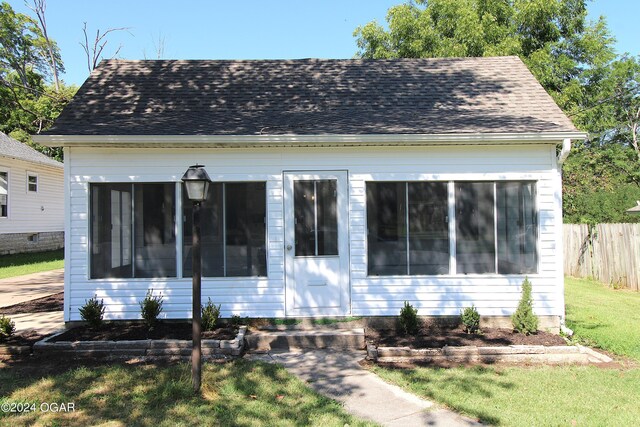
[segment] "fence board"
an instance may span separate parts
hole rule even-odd
[[[640,224],[598,224],[590,230],[588,225],[580,224],[565,224],[563,228],[564,236],[564,266],[565,274],[576,277],[591,278],[605,283],[640,291]]]

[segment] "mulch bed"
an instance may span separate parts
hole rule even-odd
[[[12,315],[24,313],[37,313],[44,312],[63,311],[64,292],[59,293],[36,299],[5,307],[0,308],[0,315]]]
[[[8,338],[0,340],[0,345],[7,346],[32,346],[36,342],[42,339],[48,335],[39,334],[35,331],[31,330],[26,331],[15,334]]]
[[[93,330],[87,326],[81,326],[70,329],[62,334],[55,337],[51,340],[52,342],[65,341],[110,341],[133,340],[142,340],[151,339],[158,340],[167,339],[192,340],[192,326],[190,322],[159,322],[150,332],[142,322],[138,323],[120,322],[104,323],[101,328],[97,330]],[[224,326],[211,331],[202,331],[202,339],[233,340],[237,334],[237,328],[229,326]]]
[[[417,336],[405,336],[391,329],[366,329],[366,338],[368,343],[388,347],[409,347],[413,349],[426,348],[439,348],[445,346],[483,346],[534,345],[556,346],[567,345],[565,339],[558,335],[540,331],[535,334],[526,336],[509,329],[483,328],[479,334],[466,334],[461,327],[444,327],[430,326],[419,330]]]

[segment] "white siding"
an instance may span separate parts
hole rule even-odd
[[[88,191],[90,182],[157,182],[178,181],[188,166],[196,162],[203,164],[214,181],[267,180],[268,279],[203,279],[203,302],[210,296],[216,304],[221,303],[223,317],[232,315],[270,317],[285,316],[283,185],[283,171],[318,170],[345,170],[349,172],[350,282],[351,310],[352,315],[397,315],[405,299],[412,302],[422,315],[458,315],[461,308],[474,304],[482,315],[510,315],[518,303],[523,276],[483,275],[403,277],[367,277],[367,262],[365,182],[371,180],[537,180],[540,231],[539,236],[539,273],[529,276],[533,283],[536,314],[560,316],[563,312],[562,287],[558,247],[561,195],[553,145],[496,146],[316,148],[229,149],[158,149],[69,148],[69,221],[67,237],[71,243],[67,258],[68,282],[66,320],[79,320],[78,308],[94,294],[105,300],[108,318],[135,318],[139,316],[139,302],[149,287],[165,295],[164,314],[169,318],[190,317],[190,300],[191,281],[187,279],[154,279],[88,280]]]
[[[9,233],[31,233],[64,231],[64,174],[62,168],[51,167],[15,159],[0,157],[0,171],[7,171],[9,176],[8,213],[8,218],[0,218],[0,234]],[[27,172],[38,175],[38,192],[27,192]]]

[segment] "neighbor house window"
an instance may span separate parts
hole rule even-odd
[[[176,277],[175,214],[175,183],[144,183],[142,184],[91,184],[91,278],[141,278]]]
[[[37,192],[38,190],[38,175],[36,174],[31,173],[27,173],[27,188],[28,192]]]
[[[4,171],[0,171],[0,217],[8,217],[8,188],[9,190],[8,181],[8,172]]]
[[[488,273],[511,274],[528,274],[537,272],[537,236],[538,222],[535,204],[536,192],[535,182],[528,181],[502,182],[452,182],[454,193],[450,202],[448,196],[448,184],[440,182],[368,182],[366,186],[368,267],[368,275],[427,275],[448,274],[450,258],[449,247],[455,247],[456,274],[479,274]],[[455,238],[449,234],[449,208],[455,213]]]
[[[266,182],[249,182],[247,183],[212,183],[209,187],[209,193],[206,201],[201,203],[201,236],[202,274],[206,277],[237,277],[266,276]],[[189,278],[192,274],[192,203],[186,198],[186,191],[183,191],[183,218],[184,224],[183,275]]]
[[[367,187],[368,266],[369,275],[426,275],[447,274],[449,270],[449,243],[447,189],[447,183],[439,182],[368,182]]]

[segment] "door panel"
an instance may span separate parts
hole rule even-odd
[[[285,257],[287,300],[286,312],[288,316],[323,315],[341,315],[348,314],[349,306],[348,236],[347,179],[346,172],[311,172],[299,173],[287,172],[284,177],[285,193]]]

